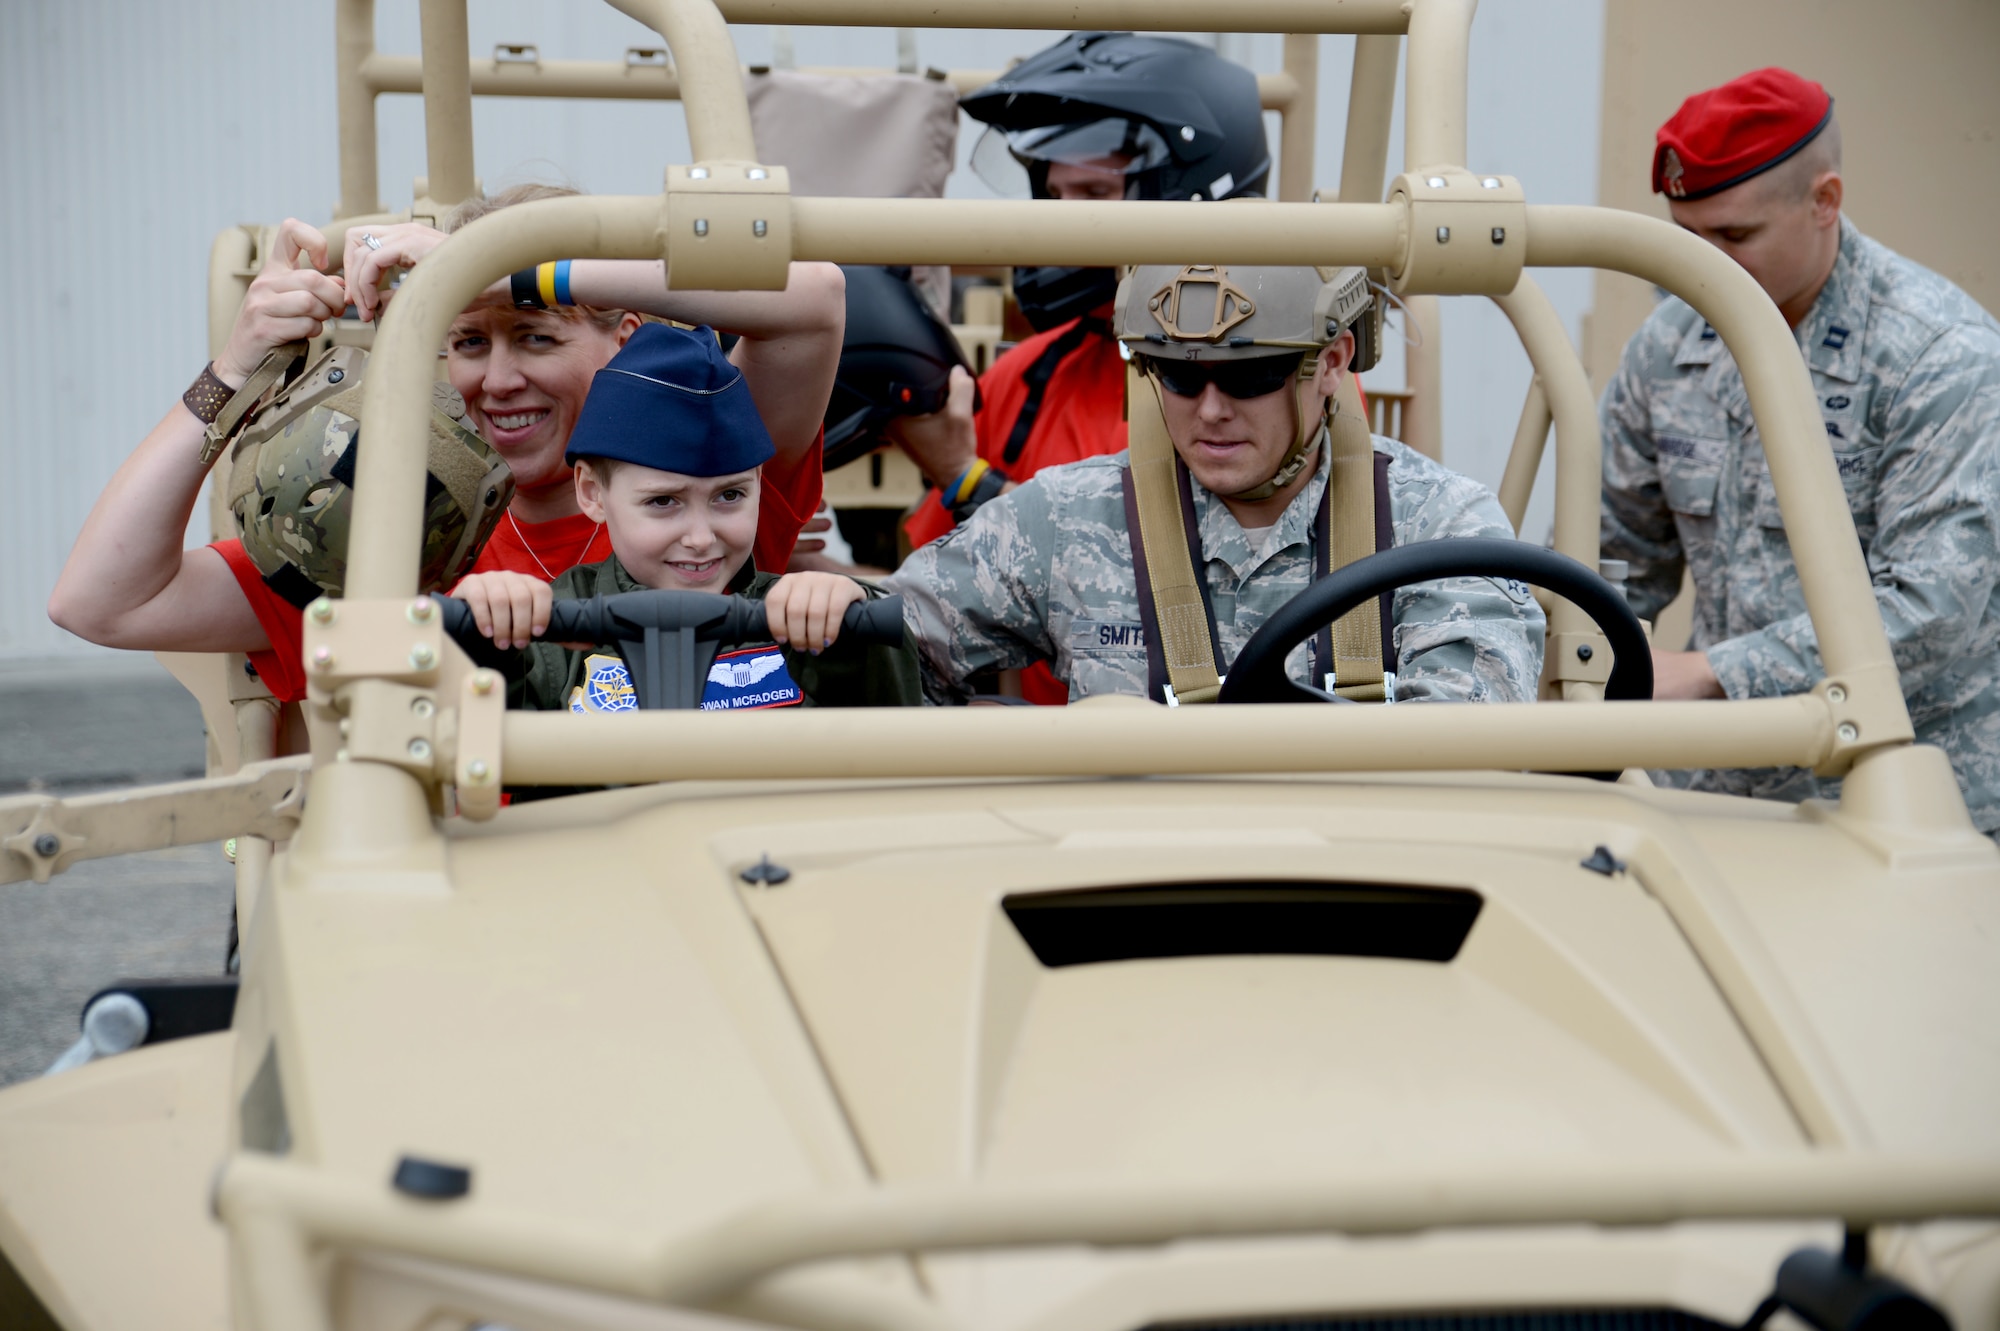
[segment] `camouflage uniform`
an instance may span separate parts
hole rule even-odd
[[[2000,596],[1995,451],[2000,435],[2000,326],[1960,289],[1869,239],[1843,219],[1839,257],[1824,289],[1798,332],[1920,741],[1939,745],[1951,756],[1976,824],[1990,833],[2000,827]],[[1677,594],[1685,565],[1696,587],[1693,646],[1704,651],[1730,698],[1783,696],[1807,691],[1824,672],[1739,369],[1719,338],[1685,302],[1667,298],[1629,343],[1601,408],[1604,436],[1603,555],[1630,561],[1628,592],[1638,614],[1652,617]],[[1660,774],[1674,785],[1794,800],[1838,791],[1800,768]]]
[[[935,702],[962,701],[970,675],[987,668],[1012,668],[1047,659],[1074,699],[1104,693],[1146,695],[1149,667],[1121,488],[1128,455],[1123,452],[1048,469],[979,509],[964,525],[915,553],[884,586],[904,596],[906,620],[921,663],[926,695]],[[1541,667],[1544,618],[1525,585],[1468,577],[1401,588],[1393,600],[1399,700],[1533,700]],[[1195,511],[1220,643],[1218,664],[1232,662],[1258,627],[1313,580],[1312,528],[1327,474],[1327,445],[1322,434],[1320,463],[1307,487],[1290,502],[1262,550],[1256,550],[1222,501],[1194,483]],[[1502,511],[1486,489],[1392,440],[1376,437],[1373,447],[1391,458],[1388,476],[1396,544],[1447,537],[1513,536]],[[1308,682],[1308,645],[1302,643],[1286,661],[1292,679]]]

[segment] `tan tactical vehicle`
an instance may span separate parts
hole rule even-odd
[[[1632,213],[1530,204],[1522,182],[1463,166],[1470,0],[1155,0],[1142,6],[1027,0],[624,0],[673,51],[608,69],[467,60],[463,0],[425,0],[423,68],[370,51],[370,0],[340,3],[346,221],[374,213],[373,95],[422,87],[432,156],[421,216],[471,191],[469,96],[642,79],[685,100],[696,164],[669,166],[660,197],[555,199],[506,209],[464,228],[409,276],[375,342],[346,594],[306,618],[311,757],[278,758],[273,709],[208,684],[221,775],[96,797],[0,800],[0,881],[45,881],[79,858],[236,837],[244,943],[240,993],[159,985],[104,1000],[71,1069],[0,1093],[0,1325],[71,1328],[719,1328],[746,1322],[814,1331],[1136,1331],[1149,1327],[1684,1328],[1772,1317],[1837,1328],[2000,1325],[2000,850],[1974,830],[1943,754],[1911,743],[1912,728],[1804,370],[1783,321],[1749,277],[1696,238]],[[1634,669],[1644,643],[1554,602],[1542,705],[1161,707],[1111,698],[1069,708],[601,716],[511,713],[415,593],[434,352],[453,313],[497,276],[552,257],[660,257],[684,288],[774,287],[791,259],[947,264],[1303,263],[1366,266],[1399,293],[1491,296],[1509,314],[1537,369],[1512,495],[1555,423],[1559,551],[1596,570],[1598,439],[1583,371],[1526,267],[1597,266],[1638,275],[1692,301],[1742,365],[1828,669],[1809,696],[1727,704],[1601,700],[1617,656]],[[1236,206],[792,198],[783,169],[759,166],[725,20],[1360,32],[1341,202],[1310,202],[1289,134],[1283,203]],[[1771,765],[1846,775],[1840,801],[1797,807],[1651,789],[1642,769]],[[1398,49],[1407,49],[1407,170],[1382,181]],[[500,808],[502,785],[624,787]],[[1294,107],[1313,87],[1311,35],[1288,42]],[[1589,572],[1570,591],[1616,622]]]

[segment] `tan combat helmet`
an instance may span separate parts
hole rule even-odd
[[[335,347],[251,416],[236,440],[228,502],[245,551],[273,589],[300,607],[322,595],[338,597],[343,591],[367,352],[353,347]],[[512,499],[514,480],[506,462],[464,420],[466,409],[460,395],[447,384],[435,384],[430,424],[421,590],[447,589],[469,570]]]
[[[1232,498],[1255,500],[1270,496],[1291,482],[1308,463],[1322,414],[1307,411],[1303,393],[1315,374],[1315,353],[1349,329],[1355,334],[1356,351],[1348,367],[1355,374],[1372,368],[1379,356],[1381,316],[1363,267],[1324,270],[1300,266],[1147,265],[1133,269],[1119,287],[1114,325],[1119,339],[1146,367],[1149,360],[1243,360],[1303,353],[1293,385],[1297,424],[1295,439],[1272,478]]]

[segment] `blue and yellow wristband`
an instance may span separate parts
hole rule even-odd
[[[513,305],[519,309],[544,309],[554,306],[569,306],[574,304],[570,289],[571,260],[562,260],[543,263],[514,273],[510,279],[510,293]]]
[[[948,511],[954,509],[972,496],[981,477],[992,468],[983,458],[975,458],[974,462],[954,481],[940,490],[940,505]]]
[[[1007,475],[983,459],[977,459],[954,481],[939,490],[939,504],[958,522],[964,522],[979,508],[1002,492],[1008,483]]]

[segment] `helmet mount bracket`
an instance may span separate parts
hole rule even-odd
[[[1229,332],[1255,314],[1257,306],[1247,293],[1230,281],[1226,270],[1212,265],[1187,265],[1167,284],[1156,291],[1148,301],[1148,310],[1168,338],[1177,341],[1220,342]],[[1198,311],[1204,302],[1210,307],[1204,326],[1192,328],[1183,325],[1183,318]]]

